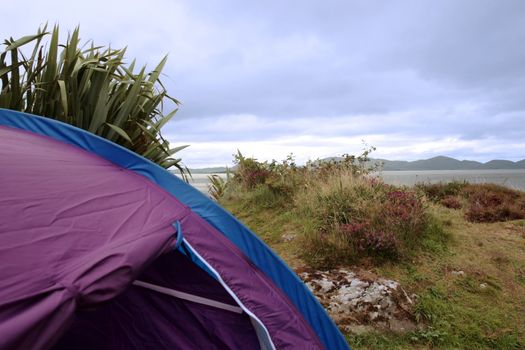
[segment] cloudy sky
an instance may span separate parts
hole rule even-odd
[[[236,149],[260,159],[282,159],[292,151],[299,161],[349,153],[359,153],[365,142],[376,147],[375,157],[412,160],[441,155],[484,161],[496,158],[516,160],[525,158],[525,17],[525,0],[364,1],[254,1],[204,0],[92,1],[84,2],[49,0],[45,2],[30,0],[21,5],[13,1],[2,5],[1,35],[17,37],[34,33],[40,24],[58,22],[63,29],[72,29],[80,23],[82,39],[93,39],[98,45],[128,46],[128,56],[152,68],[168,52],[169,58],[163,79],[168,91],[183,102],[175,120],[166,126],[164,133],[174,145],[191,144],[181,155],[188,166],[197,167],[229,164]]]

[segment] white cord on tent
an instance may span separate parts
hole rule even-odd
[[[202,297],[168,288],[160,286],[137,280],[133,281],[133,285],[156,291],[157,292],[174,297],[185,300],[221,309],[241,314],[243,312],[242,308]]]

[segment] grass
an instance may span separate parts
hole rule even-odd
[[[221,199],[221,203],[254,230],[294,269],[319,265],[315,259],[333,256],[332,264],[354,268],[367,268],[374,274],[399,281],[410,295],[417,295],[413,314],[422,326],[419,330],[403,334],[384,332],[370,332],[362,334],[346,334],[349,343],[355,349],[525,349],[525,226],[525,220],[511,220],[507,217],[498,217],[502,222],[470,222],[467,215],[472,198],[482,193],[496,193],[502,196],[517,194],[519,199],[524,193],[503,189],[489,185],[471,185],[467,184],[439,185],[432,189],[436,195],[427,193],[424,187],[399,189],[385,187],[373,192],[373,184],[359,183],[347,184],[335,181],[307,189],[296,177],[295,182],[302,190],[289,192],[277,192],[267,189],[260,183],[250,190],[231,187]],[[350,258],[343,254],[355,254],[353,249],[343,249],[339,246],[318,246],[317,258],[307,246],[310,238],[327,222],[320,221],[319,213],[329,218],[327,228],[334,222],[344,222],[346,214],[352,219],[373,217],[375,211],[385,203],[385,194],[392,190],[419,194],[424,213],[425,222],[419,228],[415,243],[399,258],[378,259],[365,255]],[[457,208],[444,206],[441,200],[453,197],[462,205]],[[295,237],[291,240],[283,239],[283,235]],[[324,194],[319,198],[313,194]],[[342,191],[347,186],[348,191]]]
[[[366,265],[376,274],[399,281],[409,293],[419,295],[414,313],[426,327],[422,330],[402,335],[386,333],[370,333],[358,335],[346,334],[353,349],[520,349],[525,346],[525,321],[523,317],[525,312],[525,221],[499,223],[467,223],[460,211],[434,205],[430,208],[435,221],[424,236],[421,251],[410,260],[399,262],[389,262],[374,266]],[[303,229],[301,218],[286,211],[270,208],[245,207],[233,198],[222,203],[256,232],[294,269],[306,266],[301,256],[302,248],[297,239],[286,243],[282,238],[283,233],[300,235]],[[451,271],[465,271],[465,277],[452,276]],[[443,229],[439,223],[443,223],[448,236],[442,237]],[[480,288],[480,284],[485,284],[486,288]]]
[[[520,283],[520,274],[525,263],[525,232],[519,222],[497,223],[470,223],[464,220],[463,212],[435,205],[432,209],[437,217],[447,223],[446,230],[452,235],[447,249],[438,253],[422,254],[409,263],[401,265],[380,266],[376,273],[398,280],[409,290],[419,296],[415,312],[417,317],[428,325],[426,330],[433,330],[442,335],[426,342],[426,346],[442,349],[521,349],[525,344],[525,322],[522,316],[525,310],[525,285]],[[415,339],[391,335],[391,337],[404,341],[405,348],[416,348],[422,343],[420,338],[414,343]],[[464,271],[465,276],[454,276],[451,271]],[[378,348],[363,346],[364,349]]]

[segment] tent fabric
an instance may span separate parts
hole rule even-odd
[[[246,308],[253,312],[269,330],[273,341],[278,349],[294,348],[309,349],[318,349],[323,348],[315,334],[293,305],[288,299],[278,288],[273,288],[274,284],[264,273],[254,266],[238,248],[203,219],[195,213],[191,213],[181,220],[184,229],[185,239],[215,271],[217,271],[222,279]],[[230,252],[226,255],[222,252]]]
[[[74,314],[75,309],[91,306],[114,297],[126,289],[140,270],[168,247],[175,246],[174,221],[180,222],[184,228],[185,240],[194,245],[222,277],[237,296],[269,329],[273,342],[279,347],[319,348],[317,338],[294,308],[277,291],[234,245],[207,223],[173,197],[142,177],[71,145],[65,145],[55,140],[28,132],[0,126],[0,161],[3,166],[1,173],[2,186],[0,208],[2,252],[0,272],[1,292],[0,334],[10,334],[2,340],[7,348],[46,348],[55,341]],[[22,309],[25,316],[20,320],[11,314]],[[50,322],[49,317],[57,317],[56,321]]]
[[[46,328],[61,326],[61,322],[48,322],[47,318],[55,314],[54,308],[64,308],[61,318],[70,319],[75,308],[92,305],[109,299],[120,293],[136,278],[139,271],[169,245],[175,245],[173,222],[178,221],[183,228],[185,237],[223,278],[236,295],[268,328],[273,342],[279,347],[321,348],[316,337],[299,314],[277,291],[234,245],[196,214],[192,212],[173,197],[142,177],[83,150],[40,135],[0,126],[0,161],[3,166],[0,181],[10,186],[2,186],[0,203],[2,243],[0,281],[7,287],[0,290],[0,300],[6,304],[0,316],[0,335],[9,330],[10,336],[5,338],[6,345],[22,348],[17,342],[24,342],[24,348],[30,348],[28,342],[48,340],[42,346],[53,343],[58,332]],[[35,324],[40,318],[30,316],[17,323],[10,313],[19,308],[27,308],[29,314],[40,309],[41,324]],[[49,296],[54,303],[40,301],[41,295]],[[148,239],[157,239],[150,244]]]
[[[171,297],[152,291],[147,291],[137,286],[132,286],[121,295],[94,310],[85,310],[78,314],[73,325],[53,350],[93,350],[117,350],[140,349],[146,350],[183,349],[259,349],[259,342],[247,315],[235,313]],[[236,305],[234,300],[224,290],[219,283],[178,251],[173,251],[160,257],[142,273],[139,279],[155,284],[176,288],[187,293],[218,301],[230,305]]]
[[[120,168],[99,157],[41,136],[4,127],[0,127],[0,308],[0,349],[31,349],[48,348],[68,325],[76,308],[98,303],[115,297],[138,275],[143,267],[152,261],[164,250],[169,247],[174,239],[172,223],[188,214],[188,209],[176,200],[132,172]]]
[[[255,270],[256,280],[270,288],[283,307],[291,311],[299,328],[310,327],[314,332],[303,329],[297,333],[314,338],[316,333],[326,349],[348,349],[346,342],[324,310],[304,285],[280,259],[251,232],[225,211],[190,186],[158,166],[117,145],[74,127],[49,119],[6,110],[0,110],[0,124],[13,128],[28,130],[34,133],[48,136],[61,143],[75,145],[119,166],[121,172],[140,175],[171,195],[170,198],[176,198],[183,207],[191,211],[188,215],[195,216],[194,222],[199,222],[211,236],[226,238],[225,247],[235,252],[238,264],[247,264]],[[215,267],[235,289],[238,277],[228,281],[229,272],[222,269],[223,263],[216,259]],[[199,253],[206,255],[211,247],[206,247],[206,243],[195,241],[191,245],[199,246]],[[255,287],[241,285],[241,288],[234,293],[242,294],[243,289]],[[260,312],[261,305],[256,302],[251,307]],[[214,260],[214,257],[207,256],[206,260]],[[203,266],[206,262],[194,261]],[[314,348],[320,346],[313,340]],[[264,320],[272,327],[272,321]],[[272,336],[279,333],[274,330]],[[303,316],[307,323],[302,322]]]

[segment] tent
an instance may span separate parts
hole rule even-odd
[[[127,149],[80,129],[51,119],[0,109],[0,349],[306,349],[349,349],[345,339],[317,300],[284,262],[253,233],[213,201],[169,172]]]

